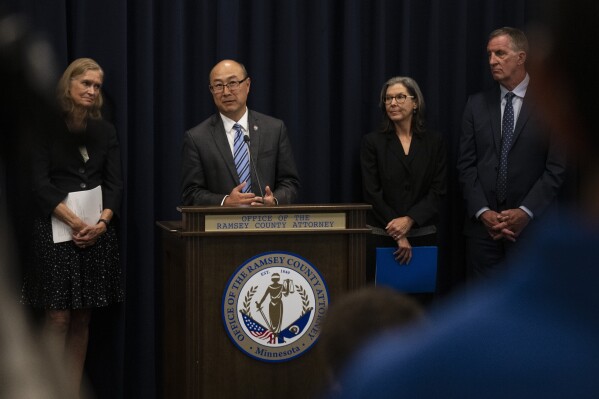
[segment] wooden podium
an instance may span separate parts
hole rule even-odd
[[[242,263],[258,254],[274,251],[282,251],[297,254],[315,266],[327,284],[330,300],[347,291],[355,289],[365,284],[365,251],[366,235],[371,233],[366,226],[366,212],[372,207],[364,204],[337,204],[333,205],[302,205],[267,207],[181,207],[182,221],[157,222],[161,233],[163,276],[163,398],[270,398],[274,397],[297,398],[313,397],[314,389],[320,388],[325,376],[316,348],[318,344],[298,357],[278,363],[261,361],[251,357],[237,348],[227,333],[223,320],[222,308],[223,296],[228,281]],[[253,224],[253,230],[230,220],[275,220],[300,221],[295,226],[291,223],[282,228],[280,223]],[[333,217],[343,223],[317,224],[304,221]]]

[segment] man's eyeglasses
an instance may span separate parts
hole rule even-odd
[[[385,96],[384,101],[385,104],[391,104],[394,98],[396,100],[397,104],[403,104],[406,100],[408,98],[414,98],[414,96],[411,96],[403,94],[397,94],[399,95],[391,96]]]
[[[225,84],[219,83],[213,85],[209,85],[209,88],[212,93],[219,93],[223,92],[225,87],[227,87],[230,92],[233,92],[239,89],[241,83],[248,79],[249,76],[246,76],[245,78],[239,81],[234,80],[229,82]]]

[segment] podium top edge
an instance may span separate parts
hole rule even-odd
[[[361,203],[348,203],[346,204],[299,204],[268,206],[241,206],[235,207],[213,206],[178,206],[177,210],[182,213],[266,213],[293,212],[339,212],[357,210],[368,210],[372,209],[372,205]]]

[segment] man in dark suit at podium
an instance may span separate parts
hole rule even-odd
[[[300,184],[290,142],[284,122],[266,115],[248,109],[246,104],[251,82],[244,65],[232,60],[224,60],[215,65],[210,74],[210,90],[219,113],[213,115],[200,124],[186,132],[183,145],[182,164],[182,199],[184,205],[220,205],[225,206],[290,204],[296,199]]]

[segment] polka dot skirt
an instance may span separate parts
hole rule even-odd
[[[29,269],[26,274],[22,294],[22,302],[38,308],[53,309],[57,310],[101,307],[124,300],[124,294],[117,236],[114,226],[110,225],[107,231],[99,237],[95,244],[87,248],[79,248],[72,241],[53,244],[51,218],[41,218],[35,221],[33,232],[33,246],[30,256]]]

